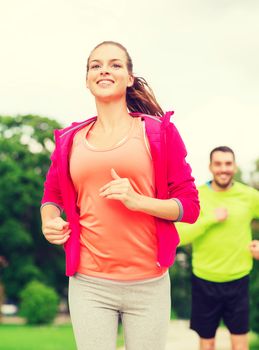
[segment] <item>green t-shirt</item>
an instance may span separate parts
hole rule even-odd
[[[253,260],[249,248],[249,244],[252,238],[251,225],[251,221],[259,217],[259,191],[237,182],[236,181],[229,190],[217,192],[212,189],[209,183],[204,185],[199,188],[199,196],[201,208],[201,212],[197,222],[193,224],[177,223],[176,225],[180,238],[180,245],[184,245],[192,243],[192,258],[193,272],[195,275],[208,281],[221,282],[231,281],[242,277],[248,274],[252,268]],[[217,222],[214,213],[215,208],[226,208],[228,211],[228,216],[226,220],[222,222]]]

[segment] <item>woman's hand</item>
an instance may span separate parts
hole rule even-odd
[[[42,227],[42,231],[45,237],[50,243],[60,245],[64,244],[69,238],[70,236],[71,229],[69,229],[69,223],[64,220],[60,217],[56,217],[56,218],[46,221]]]
[[[139,201],[141,196],[137,193],[134,190],[128,178],[123,178],[119,177],[119,176],[114,169],[111,169],[111,175],[113,179],[113,180],[108,183],[102,187],[101,187],[99,191],[100,191],[99,195],[104,198],[118,200],[122,202],[128,209],[135,211],[138,209],[138,205],[137,205]]]
[[[179,206],[176,200],[170,199],[159,199],[139,194],[134,190],[128,178],[120,178],[113,168],[111,171],[111,175],[113,180],[108,183],[100,188],[100,196],[108,199],[112,199],[121,201],[127,208],[133,211],[139,211],[152,216],[157,217],[168,220],[176,220],[179,216],[180,211]]]

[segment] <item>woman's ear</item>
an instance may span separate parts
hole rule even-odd
[[[129,75],[129,80],[127,86],[129,87],[133,86],[134,82],[134,78],[135,79],[133,75]]]

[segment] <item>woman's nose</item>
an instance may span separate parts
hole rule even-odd
[[[100,70],[101,75],[108,75],[109,73],[109,67],[105,66],[102,66],[101,71]]]

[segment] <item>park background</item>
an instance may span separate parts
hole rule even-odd
[[[209,179],[208,164],[208,155],[211,149],[219,145],[228,145],[235,150],[239,167],[239,179],[258,188],[259,160],[258,116],[259,112],[258,94],[259,88],[259,3],[255,0],[226,0],[222,1],[204,0],[119,1],[99,0],[94,1],[80,0],[12,0],[6,1],[0,0],[0,40],[1,44],[0,71],[0,249],[1,262],[0,279],[5,288],[6,302],[18,304],[21,298],[20,293],[30,280],[37,280],[55,289],[62,301],[66,296],[66,282],[62,249],[48,245],[43,239],[40,231],[39,206],[44,178],[49,162],[49,154],[53,146],[53,129],[87,118],[95,114],[94,100],[85,87],[85,68],[87,58],[93,47],[104,40],[119,41],[127,48],[133,60],[135,75],[144,77],[150,84],[164,110],[174,110],[175,114],[172,119],[180,131],[188,149],[188,158],[198,185]],[[188,317],[190,293],[189,284],[191,250],[187,248],[179,250],[176,264],[171,273],[174,279],[174,313],[179,317]],[[254,287],[259,278],[254,268],[252,279]],[[253,304],[258,306],[258,297],[253,297]],[[254,288],[251,293],[256,296],[259,292]]]

